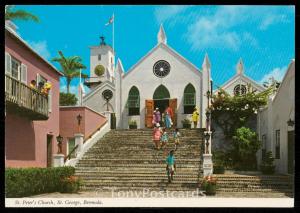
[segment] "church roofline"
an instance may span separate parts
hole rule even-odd
[[[202,74],[201,71],[201,69],[198,69],[195,65],[190,62],[185,58],[168,45],[163,43],[158,43],[146,54],[135,64],[125,73],[123,77],[125,77],[130,73],[140,64],[151,54],[157,49],[161,46],[172,52],[170,53],[172,53],[180,59],[188,66],[192,68],[197,73],[200,75]]]
[[[93,46],[88,46],[88,48],[93,49],[97,49],[101,47],[101,45],[97,45],[99,46],[95,45]],[[109,48],[110,51],[114,53],[115,53],[113,50],[113,49],[110,45],[106,44],[107,45],[102,45],[104,46],[108,48]]]
[[[272,101],[272,103],[274,103],[276,98],[277,98],[278,94],[280,91],[283,84],[287,77],[289,72],[291,72],[292,68],[292,67],[295,63],[295,59],[292,59],[283,78],[278,89],[277,90],[277,91]]]
[[[251,83],[252,84],[257,87],[261,90],[264,91],[265,89],[265,88],[257,83],[252,79],[244,74],[235,74],[232,78],[227,81],[221,86],[220,87],[220,88],[225,89],[231,85],[236,79],[241,78],[245,79],[246,81],[250,81]],[[214,90],[216,91],[219,89]]]
[[[107,85],[111,87],[112,90],[115,90],[114,85],[108,80],[107,80],[103,82],[97,86],[86,95],[83,97],[83,101],[86,101],[87,100],[94,94],[103,87]]]

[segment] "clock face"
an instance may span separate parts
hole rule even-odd
[[[170,65],[167,61],[161,60],[160,60],[156,62],[153,67],[153,71],[156,76],[162,78],[168,75],[170,71]]]

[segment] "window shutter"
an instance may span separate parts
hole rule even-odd
[[[21,78],[21,67],[22,66],[18,65],[18,79],[20,82]]]
[[[40,77],[39,73],[37,73],[36,82],[38,87],[38,83],[39,83],[41,78]]]
[[[6,73],[10,75],[11,75],[11,58],[10,54],[6,53],[5,54],[5,73]]]
[[[52,112],[52,88],[51,88],[48,93],[48,111],[51,112]],[[50,81],[49,83],[51,83]]]
[[[26,84],[27,84],[27,66],[25,64],[21,64],[21,81]]]

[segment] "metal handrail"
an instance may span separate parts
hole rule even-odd
[[[70,160],[70,158],[74,151],[78,148],[78,143],[71,151],[64,159],[64,161],[65,163],[67,159]]]

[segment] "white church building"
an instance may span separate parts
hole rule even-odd
[[[190,119],[194,108],[197,107],[200,111],[200,119],[197,127],[205,127],[205,114],[207,106],[207,99],[206,92],[211,89],[212,80],[211,77],[211,65],[207,53],[204,57],[202,67],[197,67],[190,62],[167,44],[167,36],[161,24],[157,37],[157,44],[144,56],[126,72],[122,65],[121,59],[118,59],[114,69],[114,63],[115,59],[113,49],[105,43],[103,37],[100,45],[90,47],[90,79],[84,83],[92,90],[83,98],[83,104],[101,113],[105,111],[109,111],[116,114],[116,128],[125,129],[129,126],[128,122],[132,120],[136,121],[138,128],[143,128],[152,127],[152,117],[154,109],[158,107],[162,113],[168,105],[171,107],[174,113],[174,123],[178,128],[182,127],[182,122],[185,118]],[[242,93],[246,93],[247,85],[251,84],[251,88],[259,93],[265,89],[253,80],[245,75],[243,62],[241,58],[236,65],[236,74],[220,87],[232,95]],[[106,68],[103,76],[97,76],[94,71],[97,65],[102,65]]]
[[[154,109],[158,107],[162,113],[168,105],[173,109],[174,115],[174,124],[178,127],[182,127],[181,121],[186,118],[190,119],[194,108],[197,107],[200,111],[200,120],[197,127],[204,127],[205,118],[205,111],[207,104],[206,92],[210,89],[210,62],[207,54],[204,58],[202,67],[197,67],[190,62],[169,46],[167,44],[167,38],[164,30],[161,24],[157,37],[157,44],[151,50],[126,72],[123,68],[121,60],[119,58],[114,72],[113,71],[114,54],[111,47],[103,42],[98,46],[94,46],[90,47],[91,51],[90,61],[91,73],[91,78],[86,84],[91,88],[91,92],[86,95],[83,99],[83,104],[99,112],[107,111],[114,112],[116,116],[116,124],[117,128],[128,128],[128,122],[131,120],[136,120],[138,128],[143,128],[152,127],[152,117]],[[97,77],[94,71],[95,67],[100,64],[106,68],[106,72],[102,77]],[[109,93],[112,96],[110,100],[105,100],[104,96]]]

